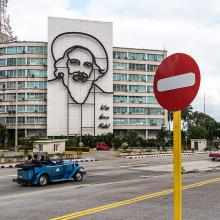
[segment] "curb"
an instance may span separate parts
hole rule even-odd
[[[125,156],[122,158],[131,159],[136,159],[151,158],[166,157],[173,157],[173,154],[157,154],[155,155],[149,155],[133,156]],[[186,156],[200,154],[204,154],[207,152],[196,152],[194,153],[182,153],[182,156]]]
[[[15,165],[1,165],[0,168],[15,168],[16,163]]]
[[[79,162],[85,162],[98,161],[94,158],[89,159],[91,158],[87,159],[84,159],[70,160],[72,163],[72,161]],[[7,165],[8,164],[4,165],[0,165],[0,169],[3,168],[1,169],[6,168],[15,168],[15,166],[16,164],[11,165],[13,164]]]
[[[69,161],[81,162],[85,162],[98,161],[94,158],[90,158],[92,159],[83,159],[71,160]]]

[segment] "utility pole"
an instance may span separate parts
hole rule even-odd
[[[205,91],[204,94],[204,115],[206,111],[205,106],[206,105],[205,100]]]

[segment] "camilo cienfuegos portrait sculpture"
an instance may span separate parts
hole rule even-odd
[[[48,80],[48,82],[59,81],[61,82],[68,93],[69,98],[73,104],[78,104],[81,108],[81,134],[82,132],[82,110],[83,106],[86,102],[91,92],[96,88],[100,92],[110,94],[113,92],[107,92],[97,84],[98,80],[104,76],[108,72],[109,68],[109,61],[107,52],[104,46],[98,39],[93,36],[89,34],[78,32],[67,32],[57,35],[52,42],[51,47],[51,54],[54,61],[54,71],[53,69],[54,78]],[[62,53],[58,50],[56,45],[62,44],[65,40],[66,38],[69,45],[65,45],[64,50]],[[82,39],[89,40],[91,46],[89,48],[76,40],[77,39]],[[111,124],[101,123],[98,126],[98,128],[107,129]],[[100,108],[101,111],[109,110],[109,107],[103,104]],[[103,113],[100,119],[108,119],[110,118]],[[73,45],[70,44],[71,40],[69,39],[73,39]]]

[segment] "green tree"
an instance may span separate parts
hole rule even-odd
[[[128,130],[124,138],[124,141],[122,142],[127,142],[129,147],[139,147],[140,145],[140,138],[135,130]]]
[[[196,111],[194,112],[193,113],[189,124],[189,128],[195,126],[202,127],[206,129],[208,133],[207,135],[207,139],[209,140],[212,140],[218,137],[219,137],[220,130],[220,126],[219,122],[216,122],[215,119],[208,115],[201,112]]]
[[[208,132],[206,128],[202,126],[190,126],[188,130],[188,135],[190,139],[204,139],[208,138]]]
[[[114,150],[117,150],[121,147],[123,140],[121,136],[114,136],[113,141],[112,139],[112,143]]]

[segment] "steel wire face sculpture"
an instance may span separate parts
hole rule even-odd
[[[54,78],[47,81],[50,81],[60,80],[66,89],[73,103],[80,104],[84,104],[86,101],[91,91],[94,86],[96,87],[104,93],[110,93],[106,92],[95,83],[108,72],[109,66],[109,61],[106,49],[103,45],[98,39],[91,35],[86,33],[78,32],[65,32],[56,36],[52,42],[51,47],[51,52],[54,62]]]

